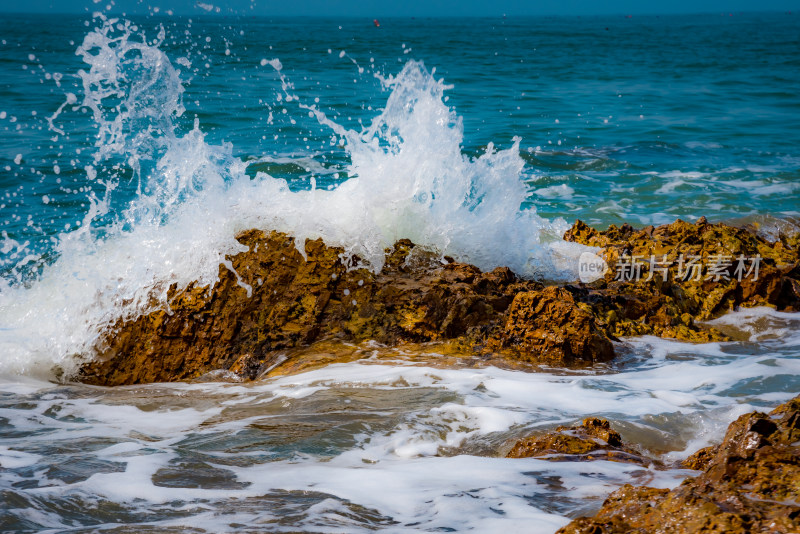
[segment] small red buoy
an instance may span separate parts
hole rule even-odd
[[[380,23],[379,23],[378,19],[374,19],[373,22],[374,26],[376,27],[380,27]]]

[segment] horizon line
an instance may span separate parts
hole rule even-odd
[[[105,12],[96,10],[74,11],[31,12],[27,11],[8,11],[0,8],[0,13],[8,15],[52,16],[69,15],[94,17],[98,12],[108,17],[131,16],[144,16],[155,18],[188,17],[221,18],[235,18],[239,17],[268,19],[295,18],[324,19],[328,18],[347,19],[369,19],[380,18],[388,20],[395,19],[469,19],[480,18],[501,19],[551,17],[575,18],[586,17],[621,17],[625,18],[642,17],[662,17],[697,16],[729,16],[747,14],[775,14],[794,15],[794,10],[756,10],[665,12],[644,12],[586,13],[576,14],[554,13],[543,13],[475,14],[443,15],[439,14],[423,15],[397,15],[393,14],[385,15],[378,14],[362,15],[318,14],[277,14],[235,13],[189,12],[175,12],[171,14],[164,12],[155,13],[144,11],[120,12]]]

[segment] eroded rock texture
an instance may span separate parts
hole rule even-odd
[[[800,254],[796,237],[786,237],[770,242],[749,230],[721,224],[711,224],[703,218],[692,224],[679,220],[672,224],[635,230],[628,225],[598,231],[579,221],[564,235],[566,240],[603,248],[599,253],[610,267],[604,278],[588,286],[570,286],[575,299],[589,304],[601,327],[611,336],[652,335],[700,342],[726,339],[724,335],[715,329],[704,327],[697,323],[717,317],[739,306],[770,306],[787,311],[800,311]],[[628,280],[620,274],[633,274],[624,267],[635,256],[644,263],[639,280]],[[696,265],[706,266],[698,274],[689,264],[694,256]],[[750,272],[755,257],[759,257],[757,276],[755,270]],[[744,258],[742,271],[737,273],[740,257]],[[708,267],[717,266],[716,272],[709,272]],[[651,257],[655,268],[650,276]]]
[[[520,292],[515,297],[508,312],[504,329],[490,342],[490,346],[513,348],[519,352],[519,358],[534,362],[542,362],[560,366],[567,366],[579,363],[591,363],[608,361],[614,357],[613,346],[606,332],[599,327],[591,310],[577,303],[571,293],[564,288],[551,286],[538,290]]]
[[[743,415],[730,425],[721,445],[702,450],[689,460],[689,465],[703,468],[703,472],[695,478],[689,478],[673,490],[626,485],[610,495],[594,518],[578,518],[558,532],[565,534],[667,533],[728,533],[741,534],[757,532],[800,533],[800,396],[766,414],[756,412]]]
[[[342,250],[324,245],[320,240],[305,242],[306,259],[299,253],[292,238],[277,232],[246,231],[237,237],[250,250],[229,258],[235,273],[221,264],[218,283],[212,288],[191,286],[183,291],[170,290],[170,310],[157,311],[129,322],[119,321],[98,347],[98,357],[82,367],[82,381],[110,385],[190,379],[213,370],[230,370],[252,378],[274,363],[280,351],[331,338],[347,341],[373,340],[386,344],[462,339],[466,352],[505,324],[506,312],[517,293],[542,290],[541,284],[519,280],[507,267],[485,273],[471,265],[453,262],[445,264],[406,241],[400,241],[388,255],[384,269],[377,275],[365,269],[347,270],[341,259]]]
[[[703,219],[694,224],[678,221],[670,225],[634,230],[628,225],[599,232],[578,221],[564,238],[588,245],[604,247],[602,253],[611,265],[626,254],[664,257],[674,271],[680,254],[707,257],[719,254],[761,256],[758,277],[738,279],[733,273],[719,280],[684,280],[660,274],[631,281],[614,280],[613,271],[592,285],[574,284],[557,287],[519,279],[507,267],[484,273],[472,265],[440,259],[404,239],[388,250],[384,269],[377,275],[365,269],[347,270],[341,249],[326,246],[321,240],[308,240],[304,245],[305,257],[298,251],[293,238],[278,232],[245,231],[236,238],[250,249],[229,258],[231,269],[220,264],[219,281],[212,287],[170,288],[169,309],[156,311],[132,321],[120,321],[100,338],[95,357],[82,367],[79,379],[89,383],[111,385],[192,379],[212,371],[230,371],[244,378],[258,377],[291,354],[300,359],[304,352],[293,350],[324,341],[360,342],[370,340],[390,346],[406,343],[449,342],[451,353],[476,354],[496,362],[569,366],[603,363],[614,357],[613,341],[619,336],[649,334],[694,341],[723,340],[723,333],[697,324],[737,306],[769,305],[788,310],[800,309],[800,262],[796,241],[769,242],[744,229],[710,224]],[[281,364],[285,370],[303,368],[290,362]]]

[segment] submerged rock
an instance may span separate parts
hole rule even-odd
[[[721,445],[701,450],[702,454],[689,460],[689,464],[704,468],[698,477],[688,479],[672,490],[626,485],[609,496],[598,513],[592,518],[579,518],[560,530],[562,534],[661,533],[741,533],[760,532],[793,533],[800,532],[800,396],[767,414],[756,412],[743,415],[730,425]]]
[[[534,435],[519,440],[507,454],[507,458],[519,458],[536,457],[554,461],[577,461],[608,460],[648,465],[656,463],[623,444],[620,434],[611,428],[608,420],[590,417],[583,420],[581,424],[567,427],[559,426],[556,430],[540,435]]]

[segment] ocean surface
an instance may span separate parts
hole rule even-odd
[[[727,424],[743,412],[776,406],[800,391],[800,316],[765,309],[741,310],[716,321],[741,341],[695,345],[653,338],[623,339],[618,362],[589,371],[544,370],[534,373],[496,369],[444,369],[391,356],[393,348],[370,347],[382,356],[255,383],[207,382],[105,388],[80,385],[68,380],[106,326],[163,306],[169,284],[214,283],[220,260],[243,249],[234,234],[247,228],[275,229],[341,246],[370,269],[381,269],[384,248],[402,237],[486,269],[504,265],[529,278],[574,281],[582,247],[559,239],[576,217],[596,226],[662,224],[679,218],[759,224],[765,233],[800,218],[800,15],[787,13],[612,17],[382,19],[378,28],[369,20],[342,18],[172,17],[162,11],[149,15],[1,15],[0,20],[0,532],[217,532],[498,531],[552,532],[575,516],[595,510],[609,493],[626,482],[671,488],[693,472],[599,461],[588,463],[501,458],[514,439],[591,415],[609,418],[628,441],[669,464],[722,437]]]

